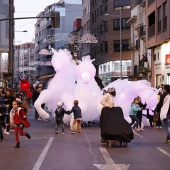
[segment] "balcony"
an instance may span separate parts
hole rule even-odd
[[[148,33],[148,39],[153,38],[151,37],[155,36],[155,24],[153,24],[150,28],[149,26]]]

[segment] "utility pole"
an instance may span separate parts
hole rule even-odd
[[[14,24],[13,17],[14,19],[13,12],[14,9],[13,4],[13,0],[9,0],[9,20],[10,18],[9,23],[9,70],[8,68],[9,74],[12,74],[13,72],[13,51],[14,51],[13,47],[14,31]]]

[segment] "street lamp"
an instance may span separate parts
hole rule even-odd
[[[120,29],[120,79],[122,79],[122,26],[121,22],[122,16],[121,10],[118,11],[120,11],[119,18],[120,16],[120,20],[119,24],[121,25],[119,25]],[[116,17],[119,15],[111,15],[107,13],[103,15],[107,16],[111,16]]]

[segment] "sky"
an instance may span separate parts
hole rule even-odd
[[[60,0],[14,0],[15,12],[14,16],[15,18],[22,17],[35,17],[41,12],[49,5],[54,4],[52,3],[56,3]],[[34,33],[35,31],[34,26],[36,22],[36,19],[26,19],[22,20],[15,20],[15,41],[14,39],[15,45],[24,43],[29,42],[31,42],[34,38]],[[73,4],[76,3],[81,3],[81,0],[65,0],[65,2]],[[29,32],[21,32],[25,30]],[[18,31],[20,32],[17,32]]]

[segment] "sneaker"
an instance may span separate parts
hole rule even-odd
[[[78,134],[81,134],[81,132],[78,132]]]
[[[56,134],[58,134],[58,131],[55,131]]]
[[[36,119],[39,120],[43,120],[40,118]]]
[[[167,141],[166,139],[166,144],[170,145],[170,139],[168,139]]]
[[[101,144],[106,144],[106,143],[105,139],[101,139]]]
[[[8,133],[7,132],[6,128],[5,130],[4,128],[4,134]]]
[[[60,134],[64,134],[62,135],[66,134],[64,131]]]
[[[71,134],[75,134],[75,131],[72,131]]]
[[[1,139],[0,142],[4,142],[4,139]]]
[[[161,129],[162,129],[162,126],[158,127]]]
[[[6,134],[6,135],[10,135],[8,131]]]

